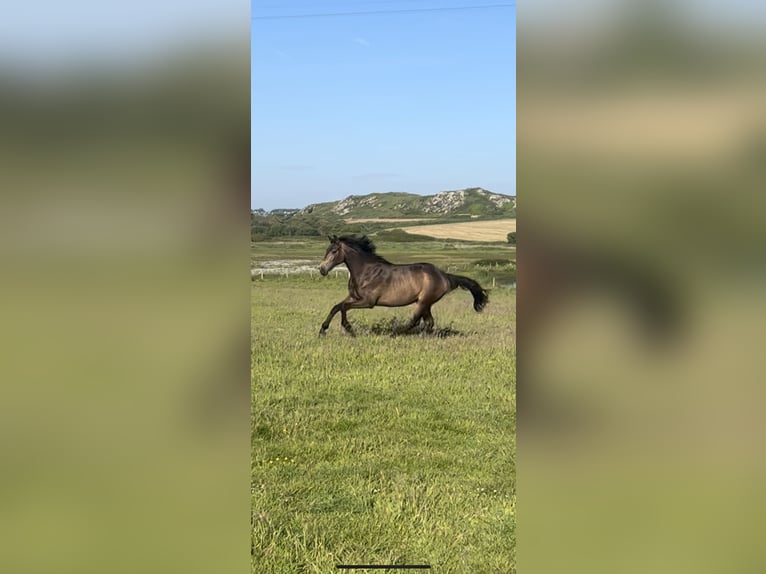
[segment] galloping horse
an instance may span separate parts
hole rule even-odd
[[[353,332],[347,316],[348,309],[371,308],[377,306],[396,307],[417,304],[414,314],[403,331],[411,330],[423,320],[427,331],[433,331],[434,321],[430,307],[451,291],[459,287],[470,291],[474,299],[474,309],[480,313],[488,302],[488,293],[475,281],[466,277],[446,273],[430,263],[394,264],[377,255],[375,245],[368,237],[340,236],[329,237],[330,243],[318,270],[324,276],[338,264],[345,263],[349,271],[348,296],[344,300],[332,307],[320,330],[320,335],[324,335],[335,315],[340,311],[342,328],[349,333]]]

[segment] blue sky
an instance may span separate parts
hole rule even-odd
[[[515,194],[515,84],[516,34],[515,7],[505,7],[339,16],[270,18],[262,17],[349,12],[384,11],[513,4],[513,0],[443,0],[437,1],[377,0],[338,1],[328,0],[266,0],[253,4],[251,30],[252,60],[252,208],[302,207],[310,203],[340,199],[351,194],[396,191],[429,194],[444,190],[480,186],[498,193]]]

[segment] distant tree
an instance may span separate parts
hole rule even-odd
[[[516,244],[516,232],[514,231],[509,233],[508,232],[507,239],[508,243],[511,244]]]
[[[468,210],[471,215],[476,215],[478,216],[483,214],[485,208],[479,203],[475,203],[471,205],[470,206]]]

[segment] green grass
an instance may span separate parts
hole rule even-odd
[[[515,290],[495,289],[485,313],[474,313],[470,293],[456,290],[433,308],[437,328],[451,327],[460,334],[447,337],[373,335],[374,327],[395,318],[405,320],[412,308],[359,310],[348,312],[358,337],[342,336],[337,317],[326,337],[318,338],[319,326],[331,306],[347,294],[342,277],[260,280],[252,283],[252,483],[253,573],[333,573],[337,563],[430,563],[436,573],[515,573]]]

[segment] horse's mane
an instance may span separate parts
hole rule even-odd
[[[360,252],[374,257],[384,261],[386,260],[376,253],[376,247],[373,241],[365,235],[359,237],[353,235],[349,236],[342,236],[337,239],[350,247]]]

